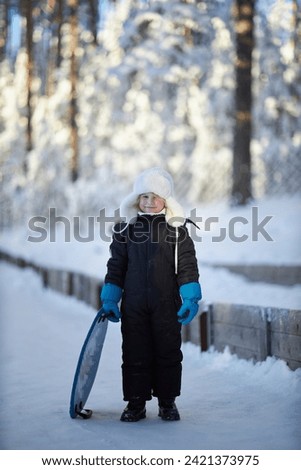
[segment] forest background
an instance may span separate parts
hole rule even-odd
[[[12,227],[35,215],[47,216],[50,207],[67,216],[97,215],[102,208],[118,208],[121,199],[131,190],[133,179],[140,170],[153,165],[163,166],[174,175],[177,195],[190,207],[223,199],[232,204],[246,204],[251,200],[273,195],[300,193],[301,169],[301,0],[80,0],[0,0],[0,138],[1,186],[0,195],[1,229]]]

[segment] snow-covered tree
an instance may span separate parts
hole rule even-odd
[[[34,71],[32,81],[32,150],[26,153],[26,56],[23,48],[19,50],[13,74],[10,63],[3,61],[0,86],[3,105],[0,109],[2,182],[1,190],[6,206],[17,220],[35,214],[45,214],[52,205],[67,214],[96,214],[101,207],[115,208],[129,189],[137,172],[149,165],[163,165],[174,175],[177,193],[191,206],[202,201],[231,196],[235,75],[234,71],[235,39],[232,11],[233,0],[197,1],[165,0],[139,1],[121,0],[102,16],[96,46],[89,19],[90,1],[79,2],[78,19],[78,44],[74,51],[77,65],[77,81],[75,89],[76,111],[73,116],[78,138],[77,181],[72,185],[70,175],[71,150],[70,111],[70,26],[66,1],[40,2],[34,17]],[[300,52],[300,23],[297,11],[289,7],[296,5],[296,0],[257,0],[255,14],[255,47],[253,57],[253,101],[252,118],[253,128],[251,152],[253,173],[253,189],[255,197],[274,191],[295,191],[300,189]],[[26,156],[29,171],[25,177],[21,171]],[[7,35],[11,39],[11,25]],[[58,11],[61,2],[65,7]]]
[[[255,163],[254,185],[257,190],[257,194],[294,193],[300,190],[301,162],[301,105],[301,62],[296,51],[301,48],[300,29],[296,21],[296,13],[300,15],[301,5],[296,12],[293,8],[294,3],[283,0],[271,1],[257,16],[257,45],[256,54],[257,66],[254,71],[254,88],[255,98],[253,110],[253,121],[254,125],[253,138],[253,156]]]

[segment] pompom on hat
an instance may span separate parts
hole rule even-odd
[[[154,167],[144,171],[140,174],[139,174],[134,183],[133,192],[126,197],[122,202],[120,208],[120,213],[121,217],[126,219],[126,222],[132,224],[136,221],[138,206],[138,197],[142,194],[152,192],[165,200],[166,218],[167,223],[173,227],[177,227],[182,226],[185,222],[185,215],[182,206],[178,203],[174,197],[174,188],[172,176],[166,171],[159,167]]]

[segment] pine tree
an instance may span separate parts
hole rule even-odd
[[[234,135],[233,158],[233,171],[232,200],[234,204],[245,204],[251,197],[251,158],[250,147],[252,127],[251,122],[252,90],[252,53],[254,45],[253,31],[254,19],[254,0],[236,0],[234,11],[236,38],[236,65],[235,63],[236,75],[235,106],[235,124]]]
[[[8,6],[7,2],[2,3],[1,1],[0,6],[0,62],[1,62],[5,59],[6,53],[7,29],[8,29]]]
[[[20,10],[26,21],[25,34],[25,45],[27,57],[27,100],[27,111],[26,115],[27,123],[27,136],[26,149],[27,153],[31,151],[33,147],[32,132],[32,117],[33,113],[32,104],[32,84],[34,67],[33,44],[33,2],[30,0],[20,0]],[[24,174],[26,174],[28,165],[26,159],[23,163]]]
[[[69,19],[70,27],[70,79],[71,85],[70,108],[71,145],[71,149],[72,153],[71,158],[71,178],[73,182],[77,180],[78,176],[78,132],[76,120],[77,112],[77,93],[78,67],[76,55],[76,51],[78,46],[78,0],[68,0],[68,4],[70,8],[70,15]]]

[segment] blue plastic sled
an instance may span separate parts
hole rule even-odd
[[[78,416],[88,420],[92,415],[92,410],[84,409],[87,400],[93,385],[95,379],[108,326],[108,321],[101,308],[97,313],[95,318],[89,330],[80,354],[75,374],[71,393],[70,406],[69,412],[72,419]]]

